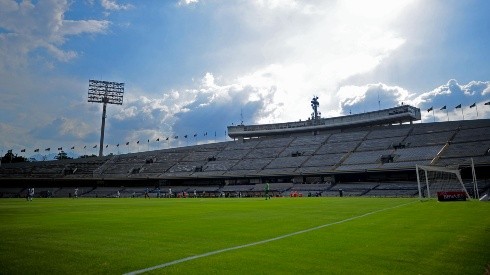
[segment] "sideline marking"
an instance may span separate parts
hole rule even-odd
[[[226,252],[231,251],[262,244],[274,241],[301,234],[306,233],[323,228],[343,223],[361,218],[384,211],[385,211],[400,207],[415,203],[416,201],[411,202],[402,204],[370,212],[357,216],[349,218],[339,221],[330,223],[307,229],[283,235],[273,238],[251,243],[237,246],[209,252],[188,257],[176,260],[158,265],[151,267],[130,272],[123,274],[124,275],[135,275],[162,268],[196,259],[210,256]]]

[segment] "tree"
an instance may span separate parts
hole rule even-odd
[[[72,158],[67,156],[66,152],[62,151],[60,151],[56,157],[54,158],[58,160],[67,159],[72,159]]]
[[[12,152],[12,150],[8,150],[8,152],[2,157],[1,162],[2,163],[14,163],[23,162],[27,162],[27,159],[21,156],[15,155]]]

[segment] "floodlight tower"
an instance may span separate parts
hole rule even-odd
[[[106,112],[107,104],[113,104],[122,105],[123,101],[124,87],[124,83],[120,83],[104,81],[94,80],[89,80],[88,101],[89,102],[103,103],[102,122],[101,127],[101,131],[99,153],[99,157],[103,157],[104,139],[104,135]]]

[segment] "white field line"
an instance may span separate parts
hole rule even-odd
[[[414,203],[418,201],[411,201],[413,202],[406,203],[399,205],[369,212],[361,215],[349,218],[339,221],[330,223],[307,229],[283,235],[273,238],[251,243],[237,246],[209,252],[188,257],[179,259],[169,262],[146,268],[126,273],[123,275],[132,275],[139,274],[158,269],[185,262],[200,258],[206,257],[230,251],[249,247],[266,243],[279,240],[293,236],[309,232],[323,228],[339,224],[358,219],[381,212],[404,206]]]

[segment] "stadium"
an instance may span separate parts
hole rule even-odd
[[[460,169],[468,192],[475,195],[471,163],[479,178],[478,193],[484,194],[489,188],[490,142],[490,119],[428,123],[413,123],[420,120],[420,109],[406,105],[378,111],[332,118],[319,118],[315,108],[311,119],[304,121],[262,125],[240,125],[228,127],[228,134],[234,141],[212,143],[153,151],[89,158],[21,163],[3,163],[0,169],[1,197],[25,197],[27,188],[35,187],[37,196],[68,197],[77,186],[81,197],[113,197],[118,193],[123,197],[142,197],[147,187],[151,197],[183,196],[191,193],[201,197],[237,196],[250,197],[263,196],[265,183],[269,183],[273,196],[288,196],[293,191],[300,195],[339,196],[339,189],[346,196],[389,197],[417,197],[418,193],[415,169],[416,165],[451,167]]]
[[[228,127],[229,141],[135,153],[88,158],[0,164],[0,196],[7,199],[0,200],[2,273],[90,273],[119,274],[162,273],[166,274],[199,273],[309,273],[428,274],[438,273],[479,274],[489,271],[488,204],[478,200],[488,200],[490,155],[490,119],[420,123],[420,109],[403,105],[378,111],[332,118],[320,118],[316,112],[306,121],[260,125],[236,125]],[[467,202],[435,203],[436,192],[462,191]]]

